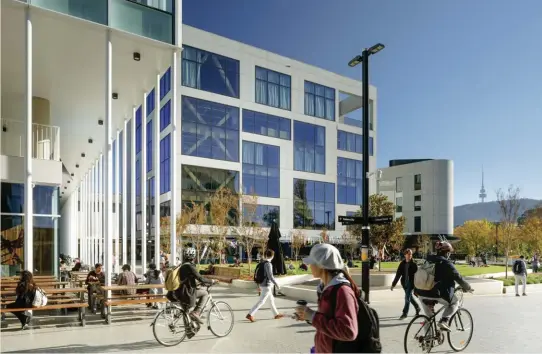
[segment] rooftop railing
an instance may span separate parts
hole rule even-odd
[[[32,158],[36,159],[60,161],[60,128],[56,126],[45,125],[32,123]],[[0,135],[0,155],[23,157],[25,156],[25,139],[26,129],[24,121],[15,120],[0,118],[0,124],[1,128]]]

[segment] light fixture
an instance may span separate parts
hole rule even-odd
[[[385,46],[381,43],[377,43],[377,44],[367,49],[364,49],[364,52],[367,51],[368,55],[372,55],[377,53],[385,48]],[[354,67],[359,64],[363,61],[363,57],[362,55],[358,55],[352,59],[348,64],[350,67]]]
[[[4,124],[2,127],[2,131],[5,132],[7,132],[7,126]]]
[[[375,54],[384,49],[386,47],[381,43],[377,43],[377,44],[368,49],[369,53],[371,54]]]
[[[140,61],[141,59],[140,53],[138,52],[134,52],[133,55],[133,60],[136,61]]]
[[[101,119],[100,120],[99,118],[98,123],[101,127],[104,123],[105,122]]]
[[[85,158],[84,157],[87,155],[85,153],[81,153],[81,157]]]
[[[74,177],[74,173],[71,173],[71,176]]]
[[[118,99],[118,93],[112,93],[112,99]]]
[[[78,168],[79,168],[79,164],[76,164],[75,167]]]
[[[67,189],[66,185],[64,188],[65,189]]]
[[[88,143],[92,144],[93,143],[93,139],[91,138],[89,138],[88,141]]]
[[[348,64],[351,67],[353,67],[357,65],[362,62],[362,56],[360,55],[358,55],[352,59]]]
[[[68,179],[67,183],[71,183],[70,179],[69,181]]]

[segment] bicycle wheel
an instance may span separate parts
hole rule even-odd
[[[454,292],[454,294],[458,300],[459,305],[462,306],[463,304],[464,291],[463,290],[461,287],[457,287]]]
[[[461,307],[454,315],[450,320],[449,325],[451,330],[448,334],[448,341],[450,346],[454,351],[458,352],[466,349],[470,342],[472,338],[473,334],[473,326],[474,328],[473,318],[469,311]],[[455,340],[456,336],[458,339],[458,345],[454,344],[452,340],[452,336]]]
[[[404,339],[404,347],[405,353],[415,353],[419,352],[424,353],[429,353],[433,346],[433,340],[435,336],[434,331],[434,327],[431,320],[426,315],[416,315],[411,321],[407,327]]]
[[[208,329],[217,337],[223,337],[228,335],[232,331],[234,324],[234,315],[233,311],[230,306],[226,303],[222,301],[214,302],[208,313]],[[225,327],[223,331],[219,330],[221,324]]]
[[[153,330],[153,334],[158,343],[164,346],[168,347],[177,345],[185,339],[186,335],[186,330],[184,320],[185,313],[180,309],[176,307],[167,307],[157,314],[152,324]]]

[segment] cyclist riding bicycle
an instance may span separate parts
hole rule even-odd
[[[434,277],[434,287],[430,290],[415,289],[415,293],[418,297],[425,314],[430,318],[432,314],[432,306],[425,302],[436,301],[442,304],[445,308],[443,312],[442,317],[438,325],[441,330],[449,332],[450,330],[448,324],[449,320],[457,311],[459,307],[459,301],[454,294],[456,281],[462,287],[464,291],[471,291],[471,287],[463,278],[449,259],[450,255],[453,251],[453,247],[449,242],[439,241],[436,245],[437,254],[427,256],[427,262],[435,264]]]
[[[179,274],[181,285],[175,292],[176,298],[182,302],[188,304],[192,307],[195,305],[194,310],[190,313],[190,317],[201,324],[204,322],[201,319],[201,312],[202,308],[206,303],[210,293],[205,289],[197,288],[198,282],[207,285],[211,285],[215,283],[215,280],[203,278],[196,268],[194,261],[196,257],[196,248],[189,247],[184,249],[183,255],[184,257],[184,263],[179,270]]]

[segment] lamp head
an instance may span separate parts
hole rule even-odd
[[[354,67],[361,63],[363,59],[361,55],[357,55],[357,56],[350,60],[351,61],[347,64],[351,67]]]
[[[370,55],[378,53],[380,51],[386,47],[381,43],[377,43],[377,44],[373,46],[368,49]]]

